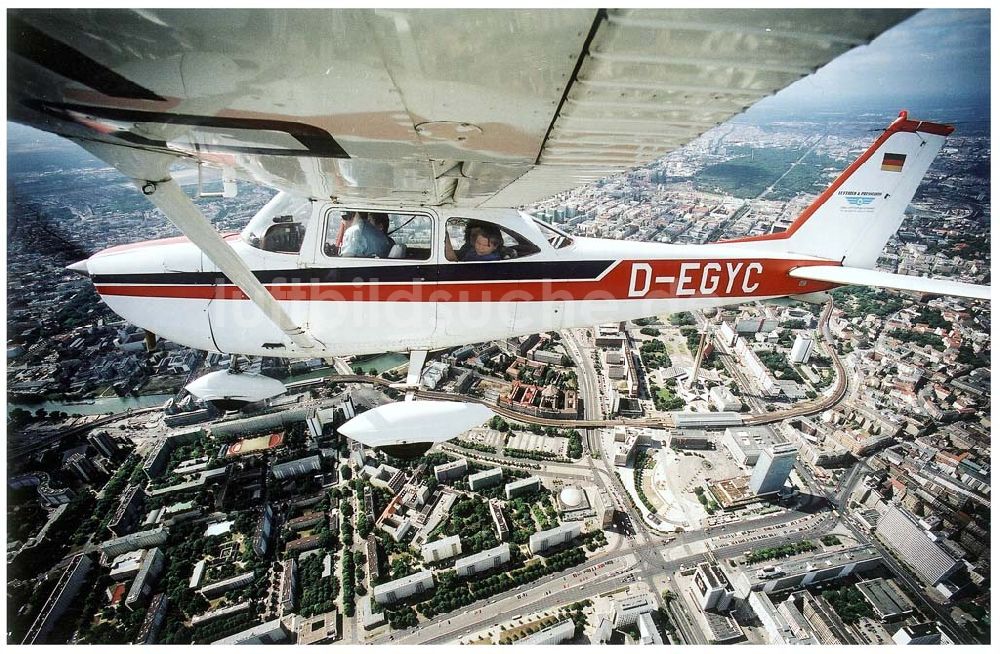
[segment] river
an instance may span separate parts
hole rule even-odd
[[[161,406],[173,396],[169,394],[158,394],[136,397],[114,397],[96,398],[85,403],[74,403],[58,401],[49,401],[27,404],[8,403],[7,408],[8,413],[15,408],[20,408],[33,413],[39,409],[43,409],[47,412],[60,411],[70,414],[93,415],[115,413],[123,413],[129,409],[137,409]]]
[[[378,374],[380,374],[388,370],[408,363],[409,359],[407,355],[396,352],[391,352],[369,357],[363,357],[350,362],[351,369],[361,367],[366,375],[372,368],[376,369]]]

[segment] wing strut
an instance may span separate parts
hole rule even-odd
[[[80,142],[81,145],[131,178],[147,198],[158,208],[163,211],[171,222],[214,263],[225,276],[231,281],[305,354],[324,347],[295,323],[239,256],[222,238],[205,216],[169,175],[169,166],[175,161],[174,157],[95,142]]]
[[[163,180],[141,182],[140,187],[142,191],[205,255],[277,326],[302,350],[309,351],[316,348],[317,344],[304,330],[293,321],[240,257],[225,242],[219,234],[171,177]]]

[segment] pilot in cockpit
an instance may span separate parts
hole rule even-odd
[[[373,225],[383,234],[385,235],[389,243],[390,251],[392,247],[396,245],[395,240],[389,235],[390,223],[390,219],[388,214],[380,212],[369,213],[368,221]]]
[[[380,227],[376,227],[366,215],[356,211],[351,219],[351,223],[344,232],[342,244],[340,250],[340,257],[368,257],[387,258],[392,247],[393,242]],[[388,216],[380,214],[386,218],[386,229],[388,226]]]

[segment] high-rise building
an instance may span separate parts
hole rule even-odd
[[[28,645],[45,643],[48,635],[57,624],[64,613],[73,603],[88,577],[94,562],[85,554],[77,554],[71,561],[61,575],[22,642]]]
[[[102,472],[94,462],[81,452],[76,452],[67,459],[63,467],[63,469],[69,472],[81,483],[96,483],[102,476]]]
[[[468,481],[470,490],[477,491],[501,483],[503,479],[503,471],[501,467],[497,467],[469,475]]]
[[[524,479],[520,479],[505,485],[504,489],[505,495],[508,500],[518,496],[525,495],[538,491],[541,487],[541,479],[535,475]]]
[[[437,481],[442,482],[460,478],[465,475],[468,469],[468,463],[466,459],[463,458],[443,464],[434,467],[434,471]]]
[[[629,430],[623,427],[615,427],[614,432],[614,439],[612,443],[613,462],[615,466],[626,466],[633,461],[639,445],[640,437],[634,430]]]
[[[264,623],[255,625],[245,630],[212,642],[213,645],[267,645],[288,642],[292,634],[287,620],[279,617]]]
[[[430,563],[457,556],[462,553],[462,545],[458,535],[453,535],[425,544],[421,549],[421,554],[425,563]]]
[[[150,596],[155,585],[159,578],[164,566],[164,557],[158,546],[146,551],[139,571],[131,586],[125,601],[126,608],[133,609],[145,602],[146,598]]]
[[[800,364],[808,362],[813,348],[814,340],[809,336],[799,334],[796,337],[792,347],[790,356],[792,363]]]
[[[749,487],[752,492],[757,495],[765,495],[778,492],[783,486],[794,466],[797,454],[797,450],[794,445],[786,444],[777,444],[762,451],[752,472]]]
[[[610,494],[604,488],[599,488],[595,505],[595,511],[600,521],[600,525],[603,530],[611,527],[614,521],[616,506]]]
[[[434,588],[434,578],[431,571],[421,571],[411,575],[376,586],[373,590],[373,594],[376,601],[383,606],[392,604],[406,597]]]
[[[643,645],[663,645],[663,639],[652,617],[652,613],[642,613],[637,619],[640,635],[640,643]]]
[[[100,548],[107,556],[114,557],[129,551],[161,545],[165,543],[167,539],[168,531],[161,526],[154,529],[133,533],[117,538],[108,540],[101,543]]]
[[[707,562],[703,562],[698,564],[694,577],[694,584],[695,594],[702,609],[724,611],[728,608],[733,596],[733,588],[723,572],[717,565]]]
[[[172,444],[168,439],[164,439],[156,444],[148,453],[143,461],[142,468],[144,472],[149,480],[155,480],[164,473],[166,466],[169,461],[170,455],[173,449]]]
[[[88,442],[104,456],[110,460],[115,461],[120,459],[124,453],[123,449],[119,445],[117,441],[106,432],[91,433],[87,438]]]
[[[813,645],[821,643],[807,621],[792,601],[784,602],[777,607],[765,592],[755,591],[748,596],[748,604],[764,628],[766,643],[774,645]]]
[[[529,543],[529,549],[532,554],[537,554],[552,547],[568,542],[580,535],[582,528],[580,523],[575,522],[561,525],[551,529],[535,533],[530,536]]]
[[[108,524],[108,529],[116,536],[126,536],[136,524],[145,499],[145,495],[140,485],[136,484],[127,487],[121,496],[115,513]]]
[[[928,585],[936,585],[946,580],[958,570],[962,568],[962,563],[949,554],[945,549],[931,539],[923,529],[903,511],[894,505],[889,505],[879,518],[876,527],[876,535],[884,542]]]
[[[575,625],[572,619],[565,619],[557,623],[525,637],[515,641],[515,645],[556,645],[572,638],[575,632]]]
[[[504,543],[496,547],[458,559],[455,564],[455,570],[458,576],[466,576],[480,573],[487,570],[494,568],[510,561],[510,546]]]
[[[153,597],[142,626],[137,637],[133,642],[137,644],[156,644],[159,633],[165,617],[168,606],[168,598],[166,593],[159,593]]]
[[[642,592],[635,594],[631,594],[612,602],[612,613],[614,617],[613,621],[615,628],[631,625],[636,623],[640,615],[654,611],[658,608],[656,601],[652,594],[648,592]]]
[[[815,596],[806,591],[798,591],[790,595],[788,599],[779,606],[779,610],[787,609],[790,615],[794,610],[807,622],[806,631],[810,633],[822,644],[831,645],[844,644],[853,645],[858,643],[854,635],[843,622],[832,605],[820,595]]]
[[[504,515],[502,506],[499,502],[490,500],[490,513],[499,542],[506,542],[510,536],[510,525],[506,516]]]

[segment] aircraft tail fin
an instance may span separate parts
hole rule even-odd
[[[885,245],[902,223],[904,212],[931,163],[954,128],[943,124],[910,120],[904,110],[861,156],[846,169],[792,224],[785,232],[728,241],[745,243],[758,242],[763,248],[779,246],[786,252],[824,258],[858,268],[873,268]]]

